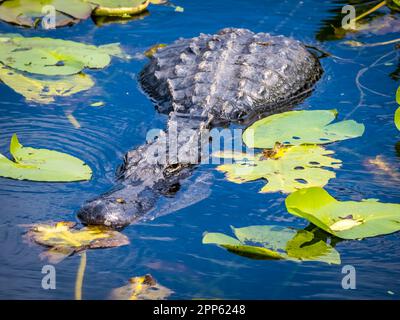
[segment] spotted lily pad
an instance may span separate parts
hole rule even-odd
[[[294,215],[305,218],[318,227],[340,238],[347,239],[359,239],[392,233],[400,230],[400,204],[384,203],[375,200],[358,202],[354,201],[338,201],[322,188],[315,187],[297,191],[287,197],[286,202],[287,211]]]
[[[92,13],[96,16],[115,16],[119,17],[124,16],[130,16],[138,14],[142,12],[146,9],[149,4],[149,0],[84,0],[97,6]]]
[[[169,289],[157,283],[155,279],[151,275],[147,274],[149,275],[134,277],[130,279],[128,284],[122,287],[115,289],[111,292],[111,299],[118,300],[163,300],[169,297],[173,292]]]
[[[0,19],[7,22],[27,27],[35,27],[47,13],[42,9],[46,6],[53,6],[55,9],[56,15],[55,19],[56,27],[64,26],[75,23],[81,20],[86,19],[91,15],[93,8],[90,4],[80,0],[7,0],[0,3]]]
[[[89,75],[79,74],[67,76],[61,78],[44,80],[33,77],[29,77],[17,71],[15,71],[0,64],[0,80],[16,92],[24,96],[26,100],[44,104],[54,102],[54,98],[58,96],[63,97],[68,96],[90,89],[95,83]]]
[[[11,37],[0,35],[0,62],[7,66],[17,70],[37,74],[54,76],[55,75],[69,75],[78,73],[85,68],[103,68],[109,65],[111,59],[110,55],[121,56],[121,50],[118,51],[118,45],[114,44],[102,46],[89,45],[72,41],[68,41],[59,39],[32,37],[33,38],[19,36]]]
[[[265,225],[261,226],[252,226],[241,228],[237,228],[231,227],[237,239],[221,233],[206,233],[203,238],[203,244],[216,244],[236,254],[252,258],[259,259],[275,260],[284,259],[294,261],[319,261],[331,264],[340,264],[340,255],[333,247],[322,240],[316,238],[314,233],[306,230],[298,230],[277,226],[272,226]]]
[[[341,161],[328,156],[334,153],[319,146],[309,145],[281,147],[276,154],[267,156],[263,153],[252,155],[242,153],[228,154],[216,154],[217,156],[234,159],[236,163],[230,164],[224,164],[217,167],[217,170],[226,173],[227,180],[237,183],[242,183],[260,179],[264,179],[268,182],[260,191],[261,193],[278,192],[290,193],[302,188],[306,188],[312,186],[323,186],[327,184],[330,179],[336,176],[334,172],[326,169],[327,167],[334,168],[341,168]]]
[[[111,230],[101,226],[91,226],[85,227],[79,230],[74,228],[76,224],[73,222],[60,222],[51,225],[47,224],[36,224],[32,226],[27,233],[26,237],[28,240],[50,248],[45,254],[44,256],[53,261],[59,261],[59,257],[60,255],[64,257],[87,249],[91,249],[115,247],[121,246],[129,244],[129,239],[124,235],[114,230]]]
[[[337,117],[337,110],[322,110],[308,111],[304,110],[302,111],[291,111],[270,116],[256,122],[243,132],[243,140],[248,147],[253,148],[273,148],[276,142],[288,145],[315,144],[324,144],[331,143],[335,141],[344,140],[361,136],[364,131],[364,125],[351,120],[342,121],[330,124]]]
[[[10,147],[10,152],[15,161],[12,161],[0,154],[0,177],[5,177],[20,180],[42,181],[51,182],[64,182],[88,180],[92,177],[92,171],[89,166],[79,159],[67,154],[55,151],[44,149],[36,149],[22,146],[19,142],[16,134],[14,134],[11,140]]]

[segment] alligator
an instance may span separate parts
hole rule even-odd
[[[255,33],[246,29],[226,28],[213,35],[205,34],[189,39],[180,38],[173,43],[158,50],[151,58],[139,75],[141,86],[155,104],[158,112],[168,115],[167,129],[144,144],[126,154],[123,162],[118,171],[117,184],[111,191],[85,203],[78,211],[78,217],[84,224],[108,226],[114,228],[121,228],[145,218],[149,212],[153,212],[160,198],[172,198],[178,193],[183,181],[188,178],[199,164],[202,152],[201,147],[208,138],[202,133],[212,128],[225,127],[235,124],[244,126],[250,124],[259,117],[288,110],[310,94],[323,72],[319,59],[315,53],[299,41],[282,36],[274,36],[267,33]],[[177,136],[171,143],[171,136]]]

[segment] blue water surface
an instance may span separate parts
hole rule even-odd
[[[338,13],[345,2],[313,0],[293,1],[251,0],[176,0],[175,4],[185,7],[184,13],[176,12],[170,7],[150,5],[148,16],[122,24],[95,25],[90,19],[73,26],[55,30],[25,29],[0,22],[0,33],[19,33],[25,36],[45,36],[97,44],[120,42],[125,51],[134,58],[129,61],[114,59],[106,69],[86,71],[97,81],[94,89],[43,106],[28,101],[0,82],[0,153],[9,156],[8,143],[13,133],[18,133],[22,144],[64,151],[85,160],[94,170],[92,181],[75,183],[41,183],[0,178],[0,299],[73,299],[75,279],[80,257],[76,254],[56,265],[57,277],[56,290],[45,290],[41,287],[43,262],[39,257],[44,248],[23,243],[24,224],[76,219],[76,210],[87,200],[111,188],[115,180],[115,171],[127,151],[144,143],[147,131],[153,128],[164,128],[166,118],[155,111],[152,103],[138,86],[137,75],[147,61],[140,54],[156,43],[170,43],[180,37],[192,37],[202,33],[214,33],[224,27],[248,28],[255,32],[268,32],[292,37],[330,52],[332,56],[321,60],[325,72],[315,91],[298,109],[338,109],[339,119],[352,118],[367,125],[363,137],[334,144],[329,147],[344,164],[325,189],[340,200],[379,199],[384,202],[400,202],[399,180],[395,173],[400,171],[400,152],[395,150],[400,136],[393,123],[395,107],[394,94],[400,79],[392,74],[399,65],[398,51],[391,45],[371,47],[350,47],[343,42],[350,39],[370,43],[387,41],[399,37],[394,32],[353,34],[342,40],[319,42],[315,37],[325,21]],[[88,251],[83,293],[84,299],[107,299],[112,289],[124,285],[130,277],[150,273],[163,285],[174,291],[171,299],[217,298],[224,299],[324,299],[331,298],[350,299],[359,298],[398,299],[400,295],[400,233],[357,241],[341,241],[336,246],[342,257],[342,265],[329,265],[318,262],[262,261],[240,257],[215,246],[201,244],[204,231],[230,233],[230,225],[241,227],[252,225],[274,224],[302,228],[308,223],[287,213],[284,203],[285,194],[259,194],[263,181],[241,184],[229,183],[211,164],[200,167],[192,179],[204,171],[213,174],[210,196],[197,204],[151,221],[127,227],[122,232],[130,238],[130,245],[117,248]],[[348,291],[342,288],[342,266],[350,264],[357,270],[357,289]],[[383,171],[368,164],[368,160],[379,155],[386,161],[390,170]],[[76,129],[65,116],[72,113],[82,127]],[[104,101],[104,107],[91,107],[90,103]]]

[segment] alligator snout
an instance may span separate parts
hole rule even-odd
[[[124,205],[123,201],[119,199],[104,199],[100,198],[85,203],[80,209],[77,214],[78,218],[84,223],[88,225],[104,225],[113,228],[121,228],[126,226],[131,223],[131,217],[134,216],[134,212],[130,212],[129,215]]]
[[[90,225],[104,225],[115,229],[124,227],[134,222],[143,218],[143,212],[146,212],[154,206],[156,199],[154,190],[142,185],[144,184],[132,185],[119,185],[115,187],[107,193],[97,198],[87,202],[80,208],[77,214],[78,218],[85,224]]]

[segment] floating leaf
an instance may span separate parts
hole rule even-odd
[[[91,102],[90,106],[95,107],[100,107],[104,106],[104,102],[103,101],[100,101],[92,103]]]
[[[29,101],[33,101],[38,103],[47,104],[53,102],[55,97],[60,96],[64,97],[67,96],[90,89],[95,83],[89,75],[80,74],[68,76],[62,78],[49,80],[43,80],[32,77],[28,77],[18,72],[8,68],[0,64],[0,80],[2,81],[16,92],[24,96]]]
[[[93,12],[94,16],[115,16],[119,17],[124,16],[130,16],[138,14],[142,12],[146,9],[149,4],[149,0],[85,0],[91,3],[97,5],[97,6]]]
[[[79,21],[83,19],[87,19],[91,14],[93,8],[90,4],[80,0],[7,0],[0,3],[0,19],[10,23],[28,27],[35,27],[44,16],[48,14],[43,8],[48,5],[55,7],[56,13],[55,22],[57,27],[65,26]]]
[[[88,45],[72,41],[57,39],[33,37],[31,38],[19,36],[20,37],[5,37],[0,35],[0,62],[11,68],[36,74],[49,75],[69,75],[78,73],[85,68],[105,68],[111,61],[110,55],[119,55],[120,51],[116,51],[116,44],[97,47],[98,46]]]
[[[36,243],[50,248],[50,250],[44,255],[52,261],[59,261],[59,255],[66,257],[66,256],[88,249],[105,248],[121,246],[129,244],[129,239],[124,235],[116,231],[108,229],[102,226],[91,226],[85,227],[79,230],[73,228],[77,225],[73,222],[59,222],[53,225],[41,224],[33,225],[26,234],[27,239]]]
[[[97,26],[102,26],[104,25],[117,23],[120,24],[125,24],[131,21],[137,20],[141,20],[150,15],[149,10],[145,10],[140,13],[134,15],[118,16],[98,16],[92,15],[92,19]]]
[[[10,152],[16,162],[12,161],[0,154],[0,176],[20,180],[42,181],[53,182],[64,182],[88,180],[92,177],[92,172],[89,166],[79,159],[64,153],[45,149],[36,149],[22,146],[19,142],[16,134],[14,134],[11,140],[10,147]]]
[[[400,86],[399,86],[396,92],[396,101],[399,105],[400,103]]]
[[[287,197],[286,202],[287,210],[294,215],[304,218],[324,230],[340,238],[347,239],[359,239],[392,233],[400,230],[400,204],[383,203],[376,201],[361,201],[363,202],[347,201],[341,202],[332,197],[328,192],[321,188],[315,187],[297,191]]]
[[[400,107],[396,110],[394,120],[396,126],[399,131],[400,129]]]
[[[147,274],[149,275],[134,277],[130,279],[128,284],[122,287],[115,289],[111,292],[111,299],[118,300],[163,300],[169,297],[173,292],[169,289],[157,283],[155,279],[151,275]]]
[[[176,12],[180,12],[180,13],[184,12],[184,8],[180,6],[176,6],[174,11]]]
[[[218,171],[225,172],[228,180],[237,183],[242,183],[262,179],[268,180],[266,184],[260,191],[262,193],[283,191],[285,193],[289,193],[302,188],[306,188],[312,186],[323,186],[327,184],[330,179],[335,177],[335,173],[326,169],[326,167],[337,168],[341,168],[341,161],[328,156],[334,153],[322,147],[311,145],[283,147],[276,154],[271,157],[266,157],[263,153],[254,155],[234,153],[235,164],[225,164],[217,167]]]
[[[159,49],[168,46],[165,44],[157,44],[153,46],[144,52],[144,55],[149,58],[153,57],[153,56]]]
[[[231,227],[237,239],[231,237],[220,233],[206,233],[203,239],[203,244],[216,244],[225,248],[234,253],[256,259],[285,259],[295,261],[319,261],[331,264],[340,264],[340,255],[335,249],[324,241],[315,238],[315,234],[309,231],[292,229],[279,226],[249,226],[251,227],[237,228]]]
[[[353,138],[361,136],[364,131],[364,125],[356,122],[352,120],[348,120],[330,124],[335,119],[337,114],[337,110],[324,110],[306,111],[291,111],[270,116],[255,122],[253,125],[246,129],[243,135],[243,140],[248,147],[253,148],[272,148],[278,142],[287,145],[316,144],[326,144],[331,142]]]

